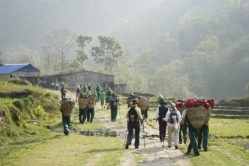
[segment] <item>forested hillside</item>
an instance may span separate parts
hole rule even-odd
[[[119,70],[123,70],[130,71],[133,65],[133,72],[138,76],[141,81],[135,80],[143,85],[136,87],[141,91],[147,88],[150,91],[154,93],[158,92],[162,92],[167,95],[181,97],[188,97],[192,95],[213,97],[218,98],[243,95],[248,94],[249,63],[249,50],[248,46],[249,42],[248,24],[249,16],[249,1],[242,1],[212,0],[208,1],[202,0],[188,0],[181,3],[173,1],[164,1],[157,7],[143,13],[130,22],[125,27],[121,27],[118,31],[122,37],[122,41],[129,59],[124,63],[120,63]],[[132,82],[132,76],[129,81]]]
[[[96,47],[99,35],[113,37],[113,41],[118,43],[124,52],[123,56],[117,56],[117,65],[109,72],[115,75],[115,83],[127,83],[128,92],[136,91],[141,92],[158,93],[179,98],[194,97],[212,97],[217,99],[242,96],[249,94],[249,21],[249,2],[245,0],[162,0],[144,1],[140,0],[114,1],[110,0],[102,1],[65,1],[38,1],[33,4],[30,0],[20,1],[9,1],[3,0],[1,4],[0,18],[2,27],[0,31],[0,63],[31,63],[40,68],[43,74],[61,72],[61,68],[65,70],[84,69],[105,72],[104,67],[97,64],[92,55],[91,47]],[[52,44],[59,35],[70,38],[67,51],[60,55],[61,51]],[[83,43],[83,47],[77,47],[76,39],[80,34],[92,36],[90,44]],[[84,57],[80,65],[77,57],[81,52]]]

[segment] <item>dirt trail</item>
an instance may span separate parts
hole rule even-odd
[[[121,159],[120,165],[123,166],[136,166],[134,165],[143,166],[147,166],[170,165],[189,166],[191,165],[190,161],[178,148],[176,151],[173,145],[172,148],[168,148],[167,139],[167,135],[164,144],[160,141],[158,137],[152,137],[150,136],[156,135],[160,134],[159,133],[158,129],[154,129],[145,123],[144,128],[144,133],[142,128],[141,126],[140,139],[140,145],[139,149],[134,149],[134,139],[133,137],[132,144],[129,148],[124,154]],[[98,117],[98,111],[101,111],[101,107],[99,101],[96,105],[95,109],[96,111],[96,115],[94,119],[94,122],[99,122],[110,121],[110,111],[106,111],[107,113]],[[117,126],[114,124],[112,125],[106,126],[106,128],[115,131],[120,134],[118,136],[125,140],[127,135],[126,127],[123,127]],[[121,121],[126,126],[126,119],[118,113],[117,117],[117,121]],[[143,159],[143,161],[136,164],[135,160],[135,156],[137,155],[141,155]],[[145,135],[146,135],[145,139],[143,139],[144,134]]]
[[[144,128],[145,133],[144,134],[141,130],[140,144],[140,148],[137,150],[134,149],[134,146],[130,146],[131,152],[132,153],[125,153],[123,157],[126,160],[121,160],[121,165],[124,166],[136,165],[134,161],[134,155],[138,153],[142,155],[144,159],[144,161],[137,164],[139,166],[150,166],[167,165],[171,165],[190,166],[191,164],[189,160],[179,149],[175,150],[175,148],[168,148],[167,145],[167,139],[164,143],[160,142],[158,137],[147,137],[143,138],[143,135],[151,136],[158,135],[158,130],[153,129],[149,126],[145,124],[145,130]]]
[[[141,166],[148,166],[169,165],[189,166],[192,164],[191,163],[187,156],[184,155],[179,149],[175,150],[174,146],[170,148],[168,148],[167,138],[167,134],[164,144],[160,141],[158,137],[156,137],[159,133],[158,129],[154,129],[145,123],[144,124],[144,133],[141,125],[140,140],[140,145],[139,149],[135,149],[133,145],[134,143],[134,139],[133,137],[132,144],[127,151],[123,156],[121,160],[120,166],[134,166],[136,165]],[[105,126],[109,129],[116,131],[118,133],[122,133],[119,135],[124,141],[126,140],[127,132],[125,127],[122,127],[113,125],[111,126]],[[135,159],[136,154],[140,154],[144,160],[143,161],[136,164]],[[121,122],[125,124],[126,120],[121,115]],[[172,141],[172,145],[175,145],[174,144]]]

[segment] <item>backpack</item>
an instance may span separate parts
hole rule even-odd
[[[112,108],[117,108],[118,100],[116,99],[112,99],[111,97],[110,102],[111,109]]]
[[[160,106],[159,109],[159,118],[160,120],[165,117],[168,110],[169,109],[165,106]]]
[[[136,110],[135,107],[131,107],[128,113],[129,122],[137,122],[138,120],[138,115]]]
[[[176,116],[176,120],[178,123],[178,119],[177,112],[173,110],[170,111],[169,122],[173,124],[174,122],[173,116]]]

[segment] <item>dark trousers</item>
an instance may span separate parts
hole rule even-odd
[[[159,131],[160,141],[164,141],[166,133],[166,130],[167,122],[161,119],[158,119],[159,127]]]
[[[64,100],[65,98],[65,96],[66,94],[62,92],[61,95],[61,100]]]
[[[62,112],[62,122],[65,136],[66,135],[70,134],[69,133],[70,123],[70,116],[64,116]]]
[[[117,108],[111,108],[111,121],[114,122],[116,121],[117,113]]]
[[[203,148],[205,150],[207,150],[208,142],[209,129],[208,125],[204,125],[199,129],[198,134],[198,148],[201,149],[201,144]]]
[[[140,123],[138,122],[128,122],[127,126],[128,130],[127,143],[127,144],[131,145],[133,134],[133,130],[135,130],[135,147],[139,147],[139,141],[140,127]]]
[[[94,109],[88,109],[87,112],[87,122],[92,122],[94,117]]]
[[[79,121],[80,123],[84,123],[86,119],[87,111],[87,109],[79,109]]]
[[[187,126],[185,122],[184,124],[180,125],[179,138],[179,139],[180,145],[184,139],[184,143],[186,143],[187,137]]]
[[[195,155],[199,154],[198,148],[197,145],[197,139],[196,141],[197,137],[197,129],[193,128],[190,124],[189,127],[189,136],[190,142],[188,148],[188,153],[190,153],[193,147],[193,150]]]
[[[148,111],[149,107],[145,108],[147,109],[141,111],[144,121],[145,120],[148,118]]]

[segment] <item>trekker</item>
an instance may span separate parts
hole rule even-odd
[[[182,119],[181,116],[180,112],[177,109],[175,103],[171,103],[171,109],[168,111],[164,120],[167,121],[168,131],[168,148],[171,148],[172,140],[172,133],[174,133],[174,139],[175,149],[178,149],[179,141],[179,133],[180,123]]]
[[[97,102],[100,98],[100,92],[101,90],[98,84],[96,87],[97,98]]]
[[[133,99],[132,101],[132,105],[129,109],[126,115],[127,120],[127,124],[128,134],[125,148],[128,149],[131,144],[133,135],[133,130],[135,130],[135,149],[138,149],[139,147],[139,141],[140,127],[140,123],[143,124],[143,117],[142,117],[140,108],[137,105],[138,101],[137,99]]]
[[[77,102],[80,95],[80,86],[78,85],[76,89],[76,100]]]
[[[65,100],[66,99],[65,95],[66,97],[66,90],[64,84],[65,83],[62,83],[60,91],[61,91],[61,100]]]
[[[108,103],[111,96],[112,92],[111,88],[107,88],[109,89],[106,91],[106,105]]]
[[[119,101],[117,98],[118,97],[114,94],[112,94],[110,99],[109,100],[108,104],[108,108],[110,108],[111,112],[111,121],[114,122],[116,121],[117,114]]]
[[[90,90],[88,92],[88,97],[87,112],[87,122],[88,122],[92,123],[94,116],[95,112],[94,112],[95,110],[94,109],[96,101],[96,95],[95,90],[93,91],[92,92],[90,87]]]
[[[199,156],[200,155],[197,144],[197,129],[192,126],[188,118],[187,113],[187,109],[185,109],[182,114],[182,118],[185,119],[185,124],[186,122],[189,130],[189,136],[190,142],[187,149],[187,154],[189,155],[193,147],[194,154],[195,156]]]
[[[81,92],[78,100],[79,106],[79,122],[83,124],[85,122],[87,113],[87,103],[88,105],[87,95],[82,93]]]
[[[182,117],[182,121],[180,123],[179,138],[179,143],[182,144],[182,143],[186,144],[187,140],[187,123],[184,123],[184,119]],[[176,107],[181,114],[181,116],[184,109],[185,109],[184,102],[183,100],[178,100],[176,103]]]
[[[100,93],[100,98],[102,110],[106,109],[105,108],[105,102],[106,94],[104,90],[102,89]]]
[[[159,134],[160,140],[162,143],[165,139],[166,134],[166,130],[167,122],[162,119],[165,118],[166,115],[168,111],[168,107],[165,105],[167,104],[165,100],[164,99],[160,101],[160,107],[159,105],[156,111],[156,113],[154,117],[155,120],[158,120],[159,128]]]
[[[71,101],[67,99],[63,99],[65,100],[60,101],[60,110],[62,114],[62,123],[64,131],[64,134],[67,135],[69,134],[70,124],[70,118],[72,111],[73,108],[75,103],[74,101]]]

